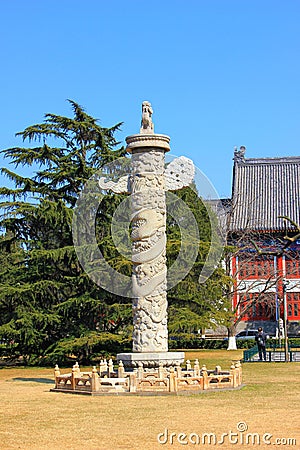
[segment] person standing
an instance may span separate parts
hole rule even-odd
[[[259,360],[262,361],[262,360],[266,361],[266,341],[267,337],[266,332],[265,334],[262,328],[263,327],[259,327],[255,337],[255,340],[257,344],[258,348],[259,356]]]

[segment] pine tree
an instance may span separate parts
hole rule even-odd
[[[82,270],[78,262],[73,246],[72,237],[72,212],[79,194],[84,184],[97,170],[115,159],[125,155],[124,147],[114,150],[119,144],[113,135],[120,128],[121,122],[110,128],[103,128],[74,101],[68,100],[74,113],[72,118],[47,113],[43,123],[30,126],[16,135],[32,144],[38,142],[38,147],[15,147],[1,151],[15,166],[39,167],[34,176],[24,177],[6,168],[1,170],[14,184],[14,188],[0,188],[0,194],[3,199],[1,205],[2,215],[0,224],[4,234],[1,242],[2,258],[9,254],[11,259],[10,266],[0,274],[0,338],[9,340],[15,344],[11,348],[11,356],[22,356],[25,362],[33,360],[38,356],[54,353],[56,360],[62,355],[56,350],[65,346],[61,344],[66,341],[71,349],[73,341],[79,338],[88,343],[91,338],[95,347],[97,331],[108,332],[122,327],[124,320],[129,322],[128,305],[95,285]],[[108,197],[102,204],[102,225],[105,220],[109,222],[113,209],[119,201],[113,196]],[[89,356],[85,350],[84,357]]]

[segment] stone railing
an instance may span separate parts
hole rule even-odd
[[[107,364],[106,360],[101,362],[98,370],[95,365],[91,372],[81,372],[78,363],[74,365],[71,373],[61,374],[57,365],[54,372],[55,378],[55,387],[51,390],[55,392],[64,392],[88,394],[95,395],[117,393],[170,393],[211,390],[216,389],[231,389],[238,388],[242,383],[242,368],[239,361],[232,364],[229,371],[223,371],[219,365],[213,370],[208,370],[204,364],[200,369],[198,360],[196,359],[193,367],[189,360],[184,368],[179,365],[166,369],[162,364],[156,369],[144,369],[142,364],[131,372],[126,372],[121,360],[116,371],[114,370],[112,359]]]

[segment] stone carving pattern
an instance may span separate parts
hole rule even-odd
[[[166,268],[166,256],[165,252],[166,238],[166,211],[163,173],[164,169],[164,155],[162,151],[152,151],[145,153],[136,152],[132,157],[133,172],[132,177],[132,231],[131,235],[132,241],[132,260],[134,264],[132,277],[133,301],[133,322],[134,326],[133,337],[133,352],[148,352],[167,351],[168,347],[167,342],[168,338],[167,325]]]
[[[109,189],[116,193],[126,193],[143,191],[147,189],[170,190],[177,190],[189,185],[193,180],[195,173],[194,163],[189,159],[182,156],[169,163],[164,171],[162,161],[164,152],[156,154],[153,152],[140,153],[138,158],[136,158],[134,170],[137,172],[135,176],[127,175],[120,178],[117,182],[107,181],[105,177],[101,177],[99,181],[99,185],[101,189]],[[139,173],[142,167],[145,171],[145,173]]]
[[[165,173],[165,188],[167,191],[172,190],[177,190],[189,185],[193,181],[195,173],[195,168],[193,162],[189,159],[183,156],[175,159],[166,167]]]
[[[111,190],[116,193],[129,193],[130,191],[130,185],[129,187],[130,180],[130,176],[126,175],[121,177],[120,178],[117,182],[115,182],[108,180],[104,177],[100,177],[99,181],[99,185],[101,189],[107,190]]]

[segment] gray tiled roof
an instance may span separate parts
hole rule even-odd
[[[235,158],[233,178],[232,208],[230,227],[231,231],[235,231],[249,229],[265,231],[284,230],[284,223],[283,219],[279,219],[278,216],[287,216],[299,225],[300,223],[300,157],[288,157],[255,159]],[[287,228],[293,228],[289,223]]]

